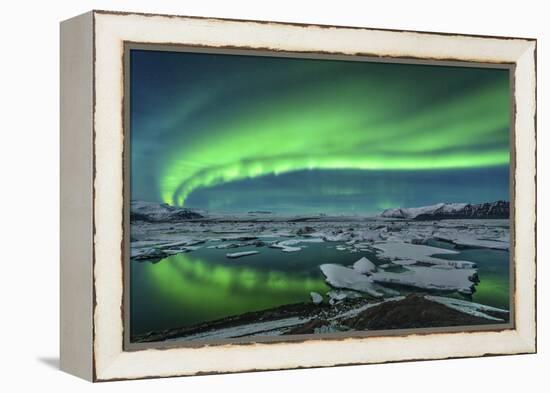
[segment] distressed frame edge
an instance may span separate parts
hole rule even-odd
[[[515,265],[516,272],[515,289],[516,329],[530,353],[537,353],[537,163],[536,159],[537,155],[537,41],[533,40],[528,44],[516,63],[517,74],[515,84],[515,127],[516,131],[515,142],[516,165],[514,178],[515,184],[515,207],[519,197],[520,205],[525,204],[523,215],[515,214],[514,225],[516,233],[514,250],[516,261],[521,260],[517,255],[525,251],[529,258]],[[517,280],[517,270],[524,276],[524,280]],[[529,306],[518,306],[522,301]]]
[[[60,293],[59,338],[60,370],[90,381],[94,381],[93,348],[93,203],[93,81],[94,77],[93,66],[93,24],[94,12],[88,12],[64,21],[59,24],[60,56],[60,186],[60,276],[59,287]]]
[[[492,355],[517,354],[522,353],[531,353],[536,352],[536,316],[533,315],[535,324],[533,327],[534,331],[527,332],[521,329],[521,332],[526,334],[518,334],[516,330],[516,343],[521,343],[522,349],[513,351],[509,353],[488,353],[477,354],[458,355],[457,357],[487,356]],[[192,375],[202,374],[206,372],[192,372],[187,374],[184,372],[168,374],[156,375],[132,376],[108,376],[109,372],[103,373],[108,370],[102,369],[99,378],[95,375],[94,379],[98,381],[107,380],[145,378]],[[364,362],[356,363],[347,363],[341,364],[337,363],[325,365],[307,365],[304,367],[324,367],[351,364],[381,363],[399,361],[422,360],[451,358],[456,356],[430,356],[425,358],[401,358],[398,360]],[[534,59],[536,59],[536,40],[526,39],[526,46],[524,54],[533,52],[535,55]],[[532,128],[527,131],[532,132],[536,139],[536,136],[536,97],[529,97],[535,99],[532,103],[534,106],[533,110],[535,121]],[[241,370],[214,371],[205,373],[239,372],[248,371],[254,371],[253,369],[247,370]],[[303,366],[290,366],[288,367],[279,367],[273,369],[300,368]],[[118,357],[112,359],[111,365],[115,365],[121,359]],[[534,68],[535,75],[534,76],[535,82],[533,88],[536,88],[536,62]],[[533,232],[528,233],[528,235],[536,235],[535,228],[533,226]],[[532,216],[532,221],[536,224],[536,216]],[[276,22],[273,24],[280,24],[284,25],[286,24]],[[536,186],[536,179],[532,186]],[[536,161],[535,164],[535,175],[536,177]],[[266,368],[263,370],[269,370],[273,368]],[[535,196],[535,208],[536,206],[536,194]],[[536,280],[536,268],[534,279]],[[506,39],[501,37],[496,37],[500,39]],[[460,36],[458,35],[452,34],[452,36]],[[109,15],[113,15],[113,13],[108,13]],[[362,30],[371,30],[366,28]],[[469,37],[468,35],[459,35]],[[434,33],[426,33],[430,35]],[[535,259],[536,257],[536,249],[535,251]],[[536,148],[536,141],[534,147]]]
[[[365,30],[387,32],[410,33],[417,33],[422,35],[427,34],[447,36],[496,39],[509,40],[537,41],[537,38],[533,37],[505,36],[479,34],[457,33],[433,31],[421,30],[399,29],[372,27],[368,27],[352,25],[333,25],[318,23],[295,22],[285,21],[275,21],[256,19],[228,18],[218,17],[213,16],[209,17],[194,15],[173,14],[140,12],[136,11],[118,11],[99,9],[95,9],[89,12],[100,15],[138,16],[171,18],[182,19],[190,19],[210,21],[235,22],[289,26],[302,27],[302,28],[313,27],[328,29],[348,29]]]

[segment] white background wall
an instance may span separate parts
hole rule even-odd
[[[549,292],[546,288],[549,229],[548,188],[548,131],[545,123],[548,106],[549,79],[545,71],[550,67],[549,11],[544,9],[545,1],[406,1],[336,1],[326,4],[319,1],[214,1],[208,0],[158,1],[37,1],[3,1],[1,13],[0,82],[0,169],[0,240],[0,390],[6,392],[30,389],[50,391],[118,391],[149,392],[153,390],[196,392],[231,391],[248,392],[341,391],[374,392],[497,392],[548,391],[550,364],[548,330]],[[91,9],[103,9],[357,26],[495,35],[538,37],[538,91],[539,269],[539,355],[530,355],[321,369],[108,383],[93,386],[57,370],[58,356],[58,94],[58,22]]]

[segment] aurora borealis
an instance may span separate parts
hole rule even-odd
[[[441,202],[484,202],[508,197],[510,99],[508,70],[498,69],[317,60],[140,50],[132,50],[130,63],[131,185],[131,198],[222,211],[240,212],[258,209],[285,212],[375,213],[389,207],[423,205]]]

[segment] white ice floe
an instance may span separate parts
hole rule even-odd
[[[238,248],[242,246],[241,244],[237,243],[224,243],[216,245],[208,246],[208,248],[223,249]]]
[[[436,296],[425,296],[426,299],[442,304],[448,307],[464,313],[466,313],[474,316],[497,321],[503,321],[503,319],[492,316],[485,313],[490,311],[501,313],[508,313],[508,310],[501,309],[477,303],[451,298]]]
[[[349,239],[349,235],[343,232],[341,233],[334,234],[330,233],[326,233],[322,234],[322,238],[326,241],[331,242],[344,241],[348,241]]]
[[[483,237],[483,234],[476,235],[471,233],[467,233],[460,231],[450,232],[452,231],[447,231],[440,234],[436,233],[438,240],[448,241],[458,246],[476,248],[486,248],[502,250],[509,250],[509,235],[502,235],[493,239]]]
[[[442,265],[460,269],[471,269],[476,267],[475,263],[467,261],[447,260],[434,257],[431,255],[440,254],[458,254],[457,251],[423,245],[401,242],[376,243],[373,247],[379,250],[378,256],[389,259],[394,263],[409,265],[411,260],[437,265]],[[403,260],[403,264],[399,262]]]
[[[310,296],[313,303],[316,304],[321,304],[323,301],[323,296],[316,292],[310,292]]]
[[[301,243],[322,243],[324,239],[318,238],[309,238],[305,239],[291,239],[277,242],[270,245],[271,248],[276,248],[280,249],[284,252],[292,252],[301,251],[302,247],[295,246]]]
[[[185,246],[187,247],[173,248],[169,249],[165,249],[163,250],[166,254],[173,255],[194,251],[198,250],[199,249],[203,247],[197,246]]]
[[[260,253],[257,251],[244,251],[246,252],[228,253],[227,252],[226,257],[231,258],[237,258],[254,255]]]
[[[430,290],[451,291],[457,291],[464,294],[472,294],[474,285],[473,281],[478,273],[475,269],[444,269],[436,267],[414,266],[408,266],[403,268],[406,271],[397,273],[388,271],[374,273],[369,277],[375,282],[382,284],[394,284]]]
[[[358,231],[357,233],[358,237],[361,241],[370,243],[383,240],[384,239],[382,235],[381,234],[381,229],[379,230],[375,230],[367,229],[369,230]],[[363,244],[364,246],[368,246],[368,244],[364,243]],[[360,245],[356,245],[356,247],[358,246]]]
[[[147,259],[160,259],[165,257],[168,255],[166,252],[161,250],[157,248],[143,248],[141,249],[131,249],[131,258],[146,260]]]
[[[369,274],[377,271],[377,268],[375,264],[365,257],[363,257],[357,261],[353,264],[353,269],[359,273],[364,274]]]
[[[384,295],[375,289],[371,278],[359,273],[353,269],[334,264],[324,264],[320,266],[320,268],[326,278],[327,283],[336,288],[350,289],[366,293],[374,297],[381,297]]]

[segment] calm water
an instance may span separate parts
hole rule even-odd
[[[266,247],[244,247],[236,249],[212,249],[204,248],[188,253],[171,256],[157,263],[131,261],[131,335],[139,334],[149,331],[185,326],[251,311],[261,310],[285,304],[309,301],[311,290],[324,294],[330,289],[325,283],[319,265],[326,263],[350,265],[363,256],[379,263],[371,252],[352,253],[335,249],[339,242],[300,244],[302,251],[288,253]],[[473,297],[473,301],[508,309],[509,278],[508,251],[478,250],[461,250],[459,254],[439,256],[449,259],[469,260],[477,263],[480,280]],[[260,254],[234,259],[226,258],[226,252],[260,251]]]

